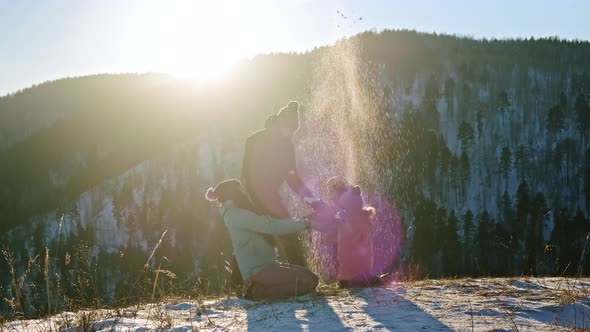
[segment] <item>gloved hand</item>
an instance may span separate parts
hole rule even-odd
[[[321,209],[326,206],[326,203],[320,199],[315,197],[305,197],[304,196],[303,201],[309,205],[316,211],[320,210]]]
[[[311,196],[307,197],[304,197],[303,200],[305,203],[310,204],[310,205],[314,203],[322,201],[321,200],[321,199]]]
[[[321,232],[328,232],[335,229],[338,225],[337,221],[331,220],[327,221],[316,218],[313,214],[312,216],[307,218],[306,225],[308,229],[310,229]]]
[[[346,210],[340,210],[334,215],[334,219],[339,223],[345,222],[348,218],[348,214],[347,214]]]

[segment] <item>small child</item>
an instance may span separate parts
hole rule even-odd
[[[380,278],[373,275],[374,253],[372,234],[373,229],[372,220],[376,210],[372,207],[365,206],[361,194],[361,188],[356,185],[351,185],[344,177],[336,176],[327,181],[328,198],[336,209],[344,211],[344,215],[339,215],[343,219],[337,230],[337,255],[338,259],[337,272],[337,278],[340,287],[364,287],[380,283]]]

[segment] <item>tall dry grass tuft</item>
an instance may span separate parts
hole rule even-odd
[[[578,278],[580,278],[583,276],[584,268],[584,259],[586,258],[588,251],[588,245],[590,241],[590,232],[589,232],[586,237],[579,262],[579,264],[577,274]]]
[[[28,313],[33,314],[34,308],[28,308],[31,310],[27,310],[27,298],[31,297],[27,289],[36,289],[36,285],[32,283],[27,283],[32,273],[33,269],[37,267],[37,261],[39,255],[29,259],[25,269],[22,274],[18,275],[17,268],[17,263],[13,252],[9,249],[5,247],[2,251],[3,257],[8,265],[10,273],[10,286],[9,293],[10,298],[5,298],[3,299],[11,309],[13,318],[18,318],[30,316]]]
[[[43,268],[45,282],[47,299],[48,313],[50,316],[51,314],[51,299],[49,283],[49,250],[47,246],[45,249],[44,270]]]
[[[143,277],[144,284],[149,281],[149,274],[150,264],[155,254],[168,230],[166,229],[161,235],[159,240],[154,247],[143,268],[141,273],[137,277],[135,281],[132,286],[131,286],[127,295],[123,300],[124,303],[131,299],[131,294],[132,296],[133,291],[138,291],[140,294],[144,292],[144,297],[146,297],[145,289],[141,287],[140,283]],[[152,299],[155,292],[156,282],[154,282],[152,286]],[[158,274],[160,273],[156,273],[156,281]],[[141,302],[141,296],[140,299]]]
[[[24,265],[19,255],[5,247],[2,252],[10,276],[8,288],[2,290],[5,295],[3,316],[9,320],[28,318],[40,318],[65,312],[99,311],[105,308],[128,308],[137,306],[137,311],[142,304],[168,301],[176,296],[185,298],[189,296],[199,304],[197,312],[207,314],[204,305],[206,300],[214,298],[232,298],[238,289],[231,283],[232,268],[230,262],[221,255],[218,263],[208,267],[214,269],[201,274],[191,273],[179,277],[167,266],[173,262],[160,253],[166,250],[164,244],[168,231],[164,230],[159,238],[147,255],[141,257],[136,271],[131,270],[124,275],[132,282],[117,284],[112,292],[124,290],[111,300],[105,295],[110,287],[102,271],[106,267],[102,265],[100,257],[87,242],[81,241],[73,252],[59,252],[58,247],[45,246],[42,253],[31,258]],[[93,317],[87,314],[79,314],[77,323],[70,323],[86,328],[91,328]],[[157,312],[152,312],[152,318],[156,319],[164,327],[169,325],[169,319]]]
[[[11,282],[11,293],[14,292],[11,299],[4,299],[15,312],[17,316],[23,312],[22,307],[20,301],[21,296],[20,294],[20,290],[17,286],[17,281],[14,261],[13,254],[9,249],[5,247],[2,251],[3,256],[8,265],[10,270]]]

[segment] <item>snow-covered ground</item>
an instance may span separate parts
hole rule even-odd
[[[65,313],[43,320],[13,321],[0,326],[0,330],[45,331],[77,331],[81,330],[122,331],[168,330],[175,331],[226,331],[230,330],[269,331],[387,331],[553,331],[590,330],[590,279],[537,278],[503,279],[476,279],[432,280],[398,283],[382,288],[339,290],[327,287],[320,288],[321,293],[267,303],[260,303],[234,298],[203,301],[189,300],[172,300],[167,303],[161,303],[123,309],[73,313]]]

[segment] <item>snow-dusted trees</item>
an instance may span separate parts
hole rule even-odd
[[[475,137],[475,134],[472,126],[468,123],[464,121],[462,121],[459,127],[458,132],[458,138],[461,142],[461,149],[463,153],[467,152],[472,145]]]
[[[550,108],[548,113],[546,122],[548,130],[554,140],[564,128],[565,124],[565,111],[561,105],[557,104]]]
[[[499,158],[498,167],[500,172],[503,176],[505,179],[505,184],[506,189],[504,190],[508,190],[508,176],[510,175],[512,168],[512,155],[509,147],[508,146],[504,146],[501,151]]]
[[[580,133],[580,138],[583,144],[587,143],[588,136],[590,132],[590,105],[588,100],[585,94],[579,93],[576,97],[575,104],[574,108],[575,108],[576,115],[579,133]]]
[[[502,121],[503,127],[505,124],[505,120],[506,114],[508,111],[511,105],[512,105],[511,100],[506,90],[503,90],[497,95],[496,100],[496,107],[500,114],[502,114]]]

